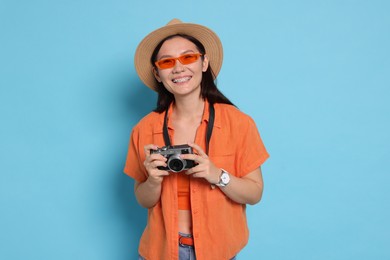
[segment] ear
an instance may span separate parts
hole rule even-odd
[[[152,72],[157,81],[161,83],[161,79],[159,75],[158,71],[154,66],[152,69]]]
[[[205,72],[207,71],[209,65],[209,61],[207,55],[204,55],[203,61],[202,64],[202,71]]]

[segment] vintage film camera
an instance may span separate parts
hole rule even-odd
[[[195,162],[192,160],[185,160],[180,158],[180,154],[193,154],[192,147],[191,147],[187,145],[177,145],[175,146],[166,146],[159,148],[155,150],[150,150],[151,154],[160,154],[167,158],[167,167],[165,167],[159,166],[158,169],[163,170],[175,172],[179,172],[184,170],[189,169],[195,166]]]

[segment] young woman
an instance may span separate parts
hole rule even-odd
[[[205,26],[187,23],[174,19],[165,26],[152,32],[143,39],[136,50],[135,65],[138,74],[144,84],[158,93],[157,108],[145,117],[133,128],[124,172],[135,179],[135,193],[138,203],[148,209],[148,222],[139,244],[140,259],[156,260],[165,259],[192,259],[205,260],[234,259],[237,254],[247,243],[249,235],[245,211],[247,204],[255,204],[260,201],[263,189],[261,166],[268,156],[254,121],[247,115],[238,110],[218,89],[214,82],[222,64],[223,55],[221,42],[216,34]]]

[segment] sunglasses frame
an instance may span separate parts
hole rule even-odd
[[[187,65],[195,62],[204,54],[198,53],[187,53],[182,55],[181,55],[177,57],[168,58],[164,58],[159,60],[155,62],[156,67],[160,69],[166,69],[173,68],[176,64],[177,60],[178,61],[183,65]],[[174,62],[172,66],[168,67],[161,67],[159,64],[164,61],[166,61],[167,60],[173,60]],[[187,63],[184,61],[184,62],[180,59],[182,59],[186,56],[189,56],[187,55],[195,56],[196,58],[194,61]]]

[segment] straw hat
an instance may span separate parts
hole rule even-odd
[[[223,54],[223,50],[221,42],[218,36],[213,31],[206,27],[201,25],[189,23],[184,23],[177,19],[172,19],[167,25],[156,30],[147,35],[140,43],[137,48],[134,59],[135,68],[140,78],[146,86],[156,91],[158,85],[152,72],[153,67],[150,61],[152,53],[161,40],[169,36],[177,34],[185,34],[193,37],[200,41],[204,45],[206,53],[209,59],[211,67],[216,77],[217,76],[222,66]]]

